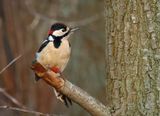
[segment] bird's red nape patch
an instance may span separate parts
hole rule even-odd
[[[60,73],[61,72],[59,68],[55,66],[50,68],[52,71],[56,73]]]
[[[54,31],[53,30],[49,30],[48,33],[48,35],[51,35]]]

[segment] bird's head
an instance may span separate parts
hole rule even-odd
[[[56,23],[54,24],[53,24],[48,32],[48,36],[50,36],[50,35],[55,38],[63,38],[70,35],[71,34],[75,31],[79,29],[77,28],[71,28],[62,23]]]

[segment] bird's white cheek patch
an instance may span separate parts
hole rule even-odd
[[[56,30],[58,31],[54,31],[53,34],[55,36],[60,36],[65,35],[63,34],[65,33],[60,30]]]

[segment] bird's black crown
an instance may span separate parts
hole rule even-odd
[[[53,30],[65,29],[66,31],[67,26],[65,24],[61,23],[56,23],[51,26],[51,30],[52,30],[55,31]]]

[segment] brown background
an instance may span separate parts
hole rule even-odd
[[[17,56],[22,55],[22,57],[15,62],[15,63],[2,73],[0,75],[0,87],[5,89],[9,94],[17,99],[21,103],[29,109],[34,110],[45,113],[54,114],[58,114],[66,116],[75,116],[90,115],[75,103],[71,108],[66,108],[63,104],[56,100],[52,88],[42,81],[36,83],[34,79],[34,74],[30,69],[31,63],[34,58],[36,51],[41,44],[43,40],[46,36],[48,30],[53,23],[60,21],[70,26],[80,26],[80,31],[75,33],[70,40],[72,48],[72,53],[71,58],[64,73],[71,82],[79,86],[104,103],[105,101],[105,75],[104,56],[105,36],[103,12],[103,1],[99,0],[0,0],[0,66],[0,70],[2,69]],[[5,105],[19,107],[14,104],[1,93],[0,94],[0,106]],[[21,112],[4,110],[0,109],[0,115],[9,115],[7,116],[16,115],[30,115],[32,114],[19,113]]]

